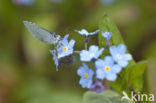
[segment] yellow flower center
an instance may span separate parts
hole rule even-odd
[[[90,57],[93,57],[94,55],[94,53],[92,53],[91,52]]]
[[[68,47],[64,47],[63,51],[64,49],[64,52],[66,52],[68,51]]]
[[[109,72],[111,68],[108,66],[106,66],[105,69],[106,72]]]
[[[122,59],[122,56],[119,54],[117,54],[117,58],[120,59]]]
[[[85,73],[85,78],[88,79],[89,77],[88,73]]]

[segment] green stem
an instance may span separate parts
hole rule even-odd
[[[87,46],[88,44],[89,43],[85,42],[85,50],[89,49],[88,48]]]

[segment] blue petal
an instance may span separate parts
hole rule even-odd
[[[55,56],[56,56],[56,51],[54,50],[49,50],[52,55]]]
[[[87,84],[87,88],[90,88],[93,82],[92,79],[89,79]]]
[[[84,79],[82,77],[79,82],[79,84],[83,87],[81,88],[85,88],[86,87],[86,83]]]
[[[63,46],[61,46],[57,48],[58,55],[59,54],[63,52]]]
[[[89,35],[94,35],[98,33],[100,31],[98,30],[97,30],[94,32],[89,33]]]
[[[59,49],[58,47],[58,58],[60,58],[64,57],[63,48],[64,47],[60,47]]]
[[[87,30],[85,29],[80,30],[82,31],[74,30],[77,32],[82,35],[88,35],[89,34]]]
[[[63,47],[59,47],[61,48],[58,48],[58,59],[66,56],[69,55],[69,51],[65,53],[64,51],[63,53]]]
[[[57,67],[59,64],[58,59],[54,60],[56,59],[53,58],[54,61]]]
[[[104,63],[105,61],[106,65],[111,66],[114,64],[114,60],[112,56],[106,56],[104,59]]]
[[[112,46],[108,49],[110,50],[110,54],[111,54],[115,62],[116,61],[117,63],[118,59],[116,55],[119,54],[117,50],[117,47],[116,46]]]
[[[103,60],[99,59],[96,61],[95,60],[95,65],[97,69],[103,69],[105,66],[105,62]]]
[[[115,64],[112,68],[112,72],[115,73],[119,73],[122,69],[118,64]]]
[[[112,56],[116,55],[117,54],[117,50],[116,46],[112,46],[108,49],[110,49],[110,52]]]
[[[98,79],[102,79],[103,80],[106,76],[105,72],[103,72],[105,71],[101,69],[97,69],[96,72],[96,76]]]
[[[75,40],[71,39],[73,40],[70,40],[69,45],[69,47],[73,48],[74,44],[75,44]]]
[[[91,45],[89,48],[89,52],[91,53],[95,53],[99,50],[98,46],[94,45]]]
[[[109,73],[106,77],[107,80],[111,81],[115,81],[117,77],[117,75],[115,74]]]
[[[66,56],[67,56],[73,53],[73,49],[69,49],[68,51],[63,53],[65,57]]]
[[[112,33],[108,32],[103,32],[102,35],[105,39],[110,39],[112,35]]]
[[[89,78],[93,78],[92,77],[94,74],[93,70],[91,69],[89,69],[88,75],[89,73]]]
[[[126,46],[124,44],[120,44],[117,48],[119,53],[124,54],[126,51]]]
[[[60,53],[59,55],[58,53],[58,59],[59,59],[65,56],[64,53]]]
[[[59,46],[61,47],[57,48],[58,54],[58,58],[63,58],[61,57],[67,56],[73,53],[73,48],[69,47],[69,45],[67,45],[68,47],[68,51],[64,52],[63,50],[65,46],[61,45],[63,46]]]
[[[69,34],[66,34],[62,40],[62,42],[61,40],[62,45],[66,46],[64,45],[68,45],[68,40],[67,40],[69,36]]]
[[[96,59],[101,55],[104,50],[104,48],[102,48],[96,53],[95,57]]]
[[[79,82],[79,83],[82,87],[83,88],[90,88],[92,84],[92,79],[87,79],[81,78]]]
[[[77,71],[77,73],[79,76],[83,76],[84,74],[84,67],[79,67]]]
[[[89,71],[89,67],[84,63],[82,63],[83,67],[87,70],[88,69]],[[87,72],[87,71],[86,70],[86,72]]]
[[[90,56],[88,51],[84,50],[83,49],[80,53],[80,60],[82,61],[86,61],[87,62],[91,61],[92,58]]]
[[[90,79],[91,79],[94,73],[92,69],[89,69],[89,68],[84,62],[82,67],[79,67],[78,71],[77,72],[78,75],[82,77],[84,77],[84,74],[87,73],[88,73]]]
[[[122,61],[118,61],[118,64],[122,67],[126,67],[128,65],[128,61],[120,60]]]
[[[132,59],[132,55],[130,54],[126,54],[123,56],[124,60],[128,60],[128,61]]]

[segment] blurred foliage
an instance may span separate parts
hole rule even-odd
[[[23,20],[31,21],[51,31],[59,34],[62,36],[69,32],[71,38],[76,39],[76,44],[75,49],[79,50],[84,48],[83,37],[74,32],[75,29],[80,29],[85,28],[89,31],[93,31],[97,29],[99,21],[106,11],[113,20],[119,29],[128,48],[129,52],[133,54],[134,59],[136,62],[141,60],[148,59],[147,63],[147,67],[146,74],[142,75],[143,77],[147,76],[150,83],[149,87],[151,92],[156,94],[156,84],[155,80],[156,66],[156,25],[156,1],[152,0],[115,0],[115,2],[111,4],[101,3],[100,0],[63,0],[59,3],[52,2],[49,0],[36,0],[33,5],[27,6],[13,4],[11,0],[0,0],[0,103],[33,103],[42,102],[61,103],[82,103],[82,97],[85,90],[80,87],[78,83],[79,79],[76,73],[76,71],[81,62],[77,62],[72,65],[61,67],[59,68],[59,72],[56,72],[54,63],[51,56],[48,50],[53,48],[53,46],[42,43],[36,40],[30,35],[26,29],[23,24]],[[98,44],[97,39],[98,41],[98,36],[93,36],[88,44]]]
[[[92,92],[90,91],[85,93],[84,96],[84,103],[133,103],[133,102],[125,100],[121,100],[121,96],[117,93],[113,91],[109,90],[106,91],[102,93],[98,94],[94,92]]]

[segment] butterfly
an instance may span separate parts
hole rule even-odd
[[[25,21],[23,22],[25,26],[32,35],[37,39],[48,44],[52,44],[56,45],[59,44],[59,43],[61,39],[60,35],[58,35],[43,28],[38,26],[38,25],[32,23],[32,22]]]

